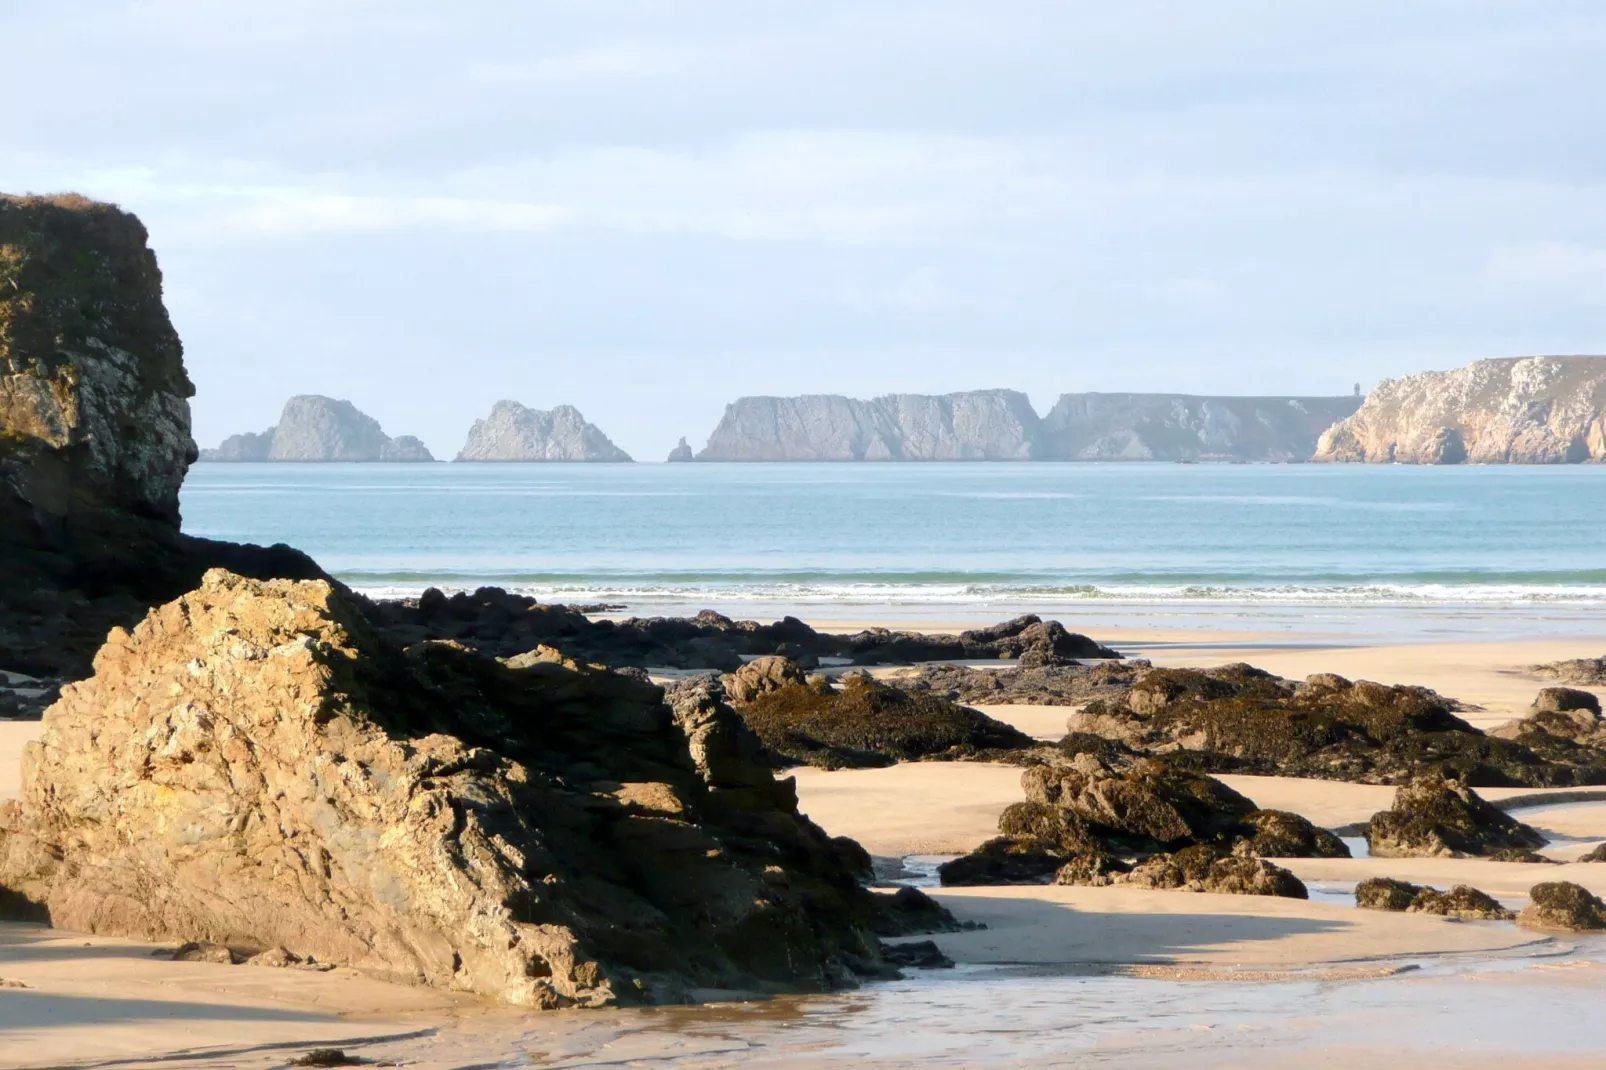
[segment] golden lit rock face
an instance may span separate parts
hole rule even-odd
[[[194,390],[183,368],[182,346],[163,305],[160,272],[140,220],[112,206],[69,195],[54,197],[0,197],[0,482],[28,508],[50,520],[91,523],[96,512],[124,513],[178,524],[178,490],[194,454],[188,400]]]
[[[1606,356],[1564,356],[1489,359],[1449,372],[1425,372],[1379,383],[1356,414],[1336,424],[1320,437],[1315,461],[1430,464],[1550,464],[1606,461]]]
[[[65,688],[24,758],[22,801],[0,808],[0,906],[44,908],[55,925],[80,931],[229,945],[242,954],[276,948],[395,980],[466,991],[533,1008],[681,1000],[694,989],[817,990],[848,982],[851,970],[878,959],[869,931],[878,903],[856,880],[868,860],[855,846],[832,841],[797,812],[791,781],[776,782],[736,714],[711,691],[674,700],[645,680],[563,660],[508,666],[449,642],[400,647],[372,627],[359,604],[326,581],[254,580],[214,569],[196,590],[152,610],[133,630],[115,629],[96,657],[94,676]]]

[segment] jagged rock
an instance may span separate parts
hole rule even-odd
[[[1426,890],[1421,886],[1393,878],[1379,877],[1360,881],[1355,890],[1357,906],[1364,909],[1400,912],[1406,911],[1419,894]]]
[[[231,436],[215,449],[201,451],[200,461],[356,462],[427,462],[435,460],[420,440],[412,436],[388,437],[377,421],[358,410],[351,402],[317,395],[296,395],[286,402],[277,425],[264,432]]]
[[[756,742],[706,679],[677,690],[670,705],[659,687],[603,669],[543,660],[515,669],[449,642],[400,647],[368,622],[363,603],[325,582],[255,581],[214,570],[197,590],[154,610],[131,632],[115,631],[96,659],[94,677],[66,688],[24,758],[22,802],[0,806],[0,885],[22,901],[45,906],[54,924],[80,931],[215,943],[245,951],[273,948],[399,980],[479,993],[530,1007],[687,999],[691,988],[813,991],[851,982],[853,968],[881,969],[871,934],[884,908],[861,884],[871,860],[853,841],[833,840],[797,812],[795,784],[771,777]]]
[[[980,669],[948,664],[926,665],[889,678],[888,682],[907,690],[933,693],[960,703],[993,705],[1016,704],[1079,706],[1095,700],[1124,696],[1140,675],[1151,667],[1144,659],[1109,661],[1089,666],[1073,663]]]
[[[808,764],[834,769],[875,767],[924,758],[973,758],[1032,746],[1032,737],[979,712],[935,697],[912,694],[857,673],[844,677],[838,686],[822,680],[818,686],[804,682],[801,670],[785,659],[773,658],[756,670],[750,664],[733,677],[738,712],[766,746],[777,765]]]
[[[1542,464],[1606,460],[1606,357],[1570,356],[1488,359],[1449,372],[1424,372],[1379,384],[1354,415],[1340,421],[1322,435],[1313,459],[1320,461],[1433,464],[1488,463]]]
[[[1541,690],[1526,716],[1491,729],[1490,734],[1498,738],[1509,739],[1543,752],[1584,749],[1586,753],[1606,747],[1606,725],[1602,722],[1600,700],[1592,693],[1569,687],[1552,687]]]
[[[829,394],[797,397],[744,397],[730,405],[697,459],[705,461],[887,461],[1030,460],[1038,457],[1038,417],[1024,394],[1007,390],[985,390],[943,395],[891,395],[864,401]]]
[[[1396,783],[1426,771],[1445,770],[1476,786],[1567,786],[1606,782],[1606,748],[1538,734],[1519,741],[1489,736],[1455,715],[1456,704],[1422,687],[1388,686],[1321,673],[1298,685],[1241,663],[1213,669],[1142,669],[1130,688],[1091,702],[1067,719],[1071,732],[1099,734],[1142,752],[1212,772],[1295,776],[1369,783]]]
[[[1530,903],[1517,916],[1518,924],[1527,928],[1545,931],[1590,931],[1606,929],[1606,903],[1581,886],[1570,882],[1548,882],[1534,885],[1530,891]]]
[[[695,460],[695,455],[686,438],[681,437],[677,446],[669,454],[666,460],[670,463],[680,463],[691,462]]]
[[[631,462],[631,457],[612,443],[602,431],[586,421],[578,410],[568,405],[561,405],[549,411],[533,410],[515,401],[503,400],[495,403],[487,417],[474,423],[456,461],[547,462]]]
[[[1364,909],[1431,914],[1466,919],[1489,920],[1511,920],[1515,915],[1486,893],[1466,885],[1456,885],[1446,892],[1390,878],[1372,878],[1359,883],[1355,891],[1357,906]]]
[[[1367,826],[1366,835],[1372,857],[1466,857],[1489,856],[1500,850],[1528,851],[1547,843],[1543,835],[1488,803],[1462,782],[1437,775],[1427,775],[1398,788],[1392,809],[1373,815]]]
[[[1554,663],[1531,666],[1528,670],[1536,675],[1555,679],[1565,684],[1584,686],[1606,686],[1606,657],[1568,660]]]
[[[1320,435],[1337,421],[1354,413],[1362,405],[1359,397],[1205,397],[1188,395],[1083,393],[1062,395],[1043,421],[1044,453],[1052,459],[1082,461],[1304,461],[1310,458]]]
[[[252,575],[316,576],[322,572],[306,557],[282,547],[263,550],[189,538],[179,533],[179,490],[194,454],[188,400],[194,391],[183,365],[182,346],[162,303],[161,274],[140,221],[115,207],[68,194],[56,197],[0,197],[0,592],[0,668],[48,677],[82,675],[110,627],[135,623],[149,607],[194,587],[207,567],[221,564]]]

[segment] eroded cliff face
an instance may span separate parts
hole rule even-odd
[[[183,366],[182,346],[162,302],[162,276],[140,220],[116,207],[67,194],[54,197],[0,197],[0,669],[71,678],[86,671],[90,656],[114,624],[131,624],[152,604],[192,587],[209,565],[224,564],[255,575],[317,575],[316,565],[286,547],[268,551],[184,537],[179,530],[179,491],[196,450],[190,434],[189,398],[194,391]]]
[[[360,411],[350,402],[317,395],[299,395],[288,399],[277,425],[262,433],[245,433],[227,438],[215,449],[201,451],[201,461],[424,462],[435,460],[420,440],[412,436],[389,437],[376,420]]]
[[[162,276],[140,220],[112,206],[76,197],[0,197],[0,492],[10,499],[3,523],[29,525],[41,530],[102,526],[129,515],[178,529],[178,495],[187,465],[195,456],[188,401],[194,390],[183,367],[181,343],[162,302]]]
[[[831,395],[810,395],[789,398],[747,397],[732,403],[697,459],[701,461],[884,461],[1031,460],[1039,457],[1039,419],[1024,394],[1006,390],[985,390],[936,396],[908,394],[890,395],[866,401]]]
[[[1042,423],[1046,455],[1061,461],[1303,461],[1310,457],[1322,432],[1360,407],[1360,397],[1210,397],[1185,395],[1084,393],[1063,395]]]
[[[1606,461],[1606,357],[1566,356],[1488,359],[1448,372],[1425,372],[1379,383],[1358,411],[1323,434],[1314,453],[1317,461],[1431,464],[1482,463],[1548,464]]]
[[[631,462],[632,458],[617,446],[599,429],[586,421],[580,412],[572,406],[561,405],[549,411],[533,410],[515,401],[503,400],[496,403],[486,418],[475,422],[456,461],[549,462]]]

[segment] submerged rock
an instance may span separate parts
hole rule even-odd
[[[420,440],[412,436],[388,437],[376,420],[358,410],[351,402],[317,395],[298,395],[287,400],[277,425],[264,432],[231,436],[215,449],[201,451],[200,461],[363,462],[427,462],[435,460]]]
[[[826,989],[882,969],[871,932],[885,920],[883,902],[860,886],[871,860],[854,842],[830,838],[797,812],[793,782],[774,780],[743,723],[706,683],[678,690],[668,705],[660,688],[627,675],[546,659],[515,669],[451,643],[397,646],[362,617],[363,604],[325,582],[254,581],[214,570],[199,589],[155,610],[131,632],[115,631],[96,659],[94,677],[66,688],[24,760],[23,799],[0,808],[0,883],[15,901],[43,905],[55,925],[87,932],[215,943],[244,953],[274,948],[396,980],[464,990],[531,1007],[682,1000],[696,987],[764,991]]]
[[[1441,776],[1428,775],[1398,788],[1392,809],[1373,815],[1365,831],[1372,857],[1489,857],[1505,851],[1523,855],[1547,843],[1543,835],[1485,801],[1464,783]]]
[[[786,659],[776,657],[752,663],[728,678],[727,688],[742,718],[763,742],[777,765],[810,764],[830,769],[875,767],[924,758],[973,758],[1031,747],[1034,741],[1021,731],[978,712],[935,697],[916,695],[878,682],[863,673],[848,674],[838,685],[822,679],[805,683],[800,669]]]
[[[1546,931],[1590,931],[1606,929],[1606,903],[1581,886],[1571,882],[1546,882],[1534,886],[1530,891],[1530,903],[1517,916],[1518,924],[1531,929]]]
[[[630,462],[632,458],[612,443],[602,431],[586,421],[578,410],[568,405],[561,405],[549,411],[533,410],[515,401],[503,400],[495,403],[487,417],[474,423],[456,461],[548,462]]]
[[[1606,358],[1583,356],[1484,359],[1457,370],[1423,372],[1378,384],[1355,414],[1335,424],[1322,435],[1313,459],[1320,461],[1426,464],[1546,464],[1606,460]]]

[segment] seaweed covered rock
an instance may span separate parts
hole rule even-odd
[[[911,691],[929,692],[965,704],[1021,704],[1070,706],[1123,696],[1150,666],[1146,660],[1104,661],[1089,665],[1073,662],[1042,663],[1023,657],[1014,667],[982,668],[943,664],[922,666],[891,678],[889,682]]]
[[[822,679],[813,684],[796,681],[797,670],[781,666],[783,659],[774,659],[769,667],[758,671],[771,683],[784,678],[785,682],[762,691],[737,675],[735,682],[750,697],[736,708],[767,748],[778,766],[808,764],[831,768],[868,768],[927,758],[976,758],[1030,747],[1034,740],[1016,729],[974,710],[932,696],[918,695],[880,683],[862,673],[849,674],[836,686]]]
[[[735,672],[724,676],[722,680],[726,695],[733,704],[746,704],[769,692],[781,690],[787,686],[806,685],[807,679],[802,667],[789,658],[773,655],[758,658],[744,665]]]
[[[1489,803],[1462,782],[1439,775],[1427,775],[1398,788],[1392,809],[1373,815],[1367,826],[1366,834],[1371,854],[1376,857],[1463,857],[1492,856],[1501,851],[1527,852],[1548,842],[1538,831],[1516,820]]]
[[[871,860],[854,842],[830,838],[797,812],[793,782],[773,779],[756,743],[710,681],[694,682],[671,696],[636,676],[549,658],[513,668],[451,642],[399,646],[369,624],[361,603],[325,582],[254,581],[214,570],[197,590],[154,610],[131,632],[116,631],[96,659],[94,677],[66,688],[25,757],[23,799],[0,808],[0,882],[13,906],[36,904],[60,927],[156,940],[213,942],[245,955],[273,949],[398,980],[468,991],[531,1007],[684,1000],[696,988],[819,991],[883,969],[871,931],[886,922],[886,904],[861,887]]]
[[[1576,862],[1585,863],[1601,863],[1606,862],[1606,843],[1601,843],[1575,860]]]
[[[1407,910],[1418,895],[1426,889],[1421,886],[1393,878],[1379,877],[1364,880],[1358,883],[1355,892],[1357,906],[1364,909],[1401,912]]]
[[[862,665],[998,658],[1031,642],[1039,649],[1107,650],[1091,640],[1065,631],[1059,624],[1028,616],[982,632],[953,636],[871,629],[850,635],[821,633],[793,616],[768,624],[734,620],[709,610],[688,618],[591,619],[578,608],[544,603],[494,587],[449,595],[432,588],[416,599],[381,602],[372,611],[392,632],[414,642],[430,639],[455,640],[495,656],[510,657],[547,644],[578,660],[648,668],[711,669],[734,674],[748,658],[781,655],[803,664],[810,659],[831,658]]]
[[[1122,695],[1095,700],[1067,721],[1071,731],[1105,735],[1143,753],[1184,757],[1203,771],[1296,776],[1370,783],[1395,783],[1432,769],[1445,769],[1469,784],[1483,786],[1563,786],[1606,782],[1606,749],[1545,735],[1517,740],[1490,737],[1456,716],[1454,703],[1425,688],[1355,682],[1322,673],[1297,684],[1241,663],[1210,670],[1154,669],[1143,672]]]
[[[1251,894],[1305,896],[1298,879],[1259,858],[1269,847],[1289,856],[1348,856],[1342,842],[1296,815],[1262,809],[1215,778],[1136,755],[1118,744],[1096,737],[1082,737],[1086,747],[1067,747],[1022,771],[1025,800],[1008,806],[999,818],[1000,837],[939,869],[942,882],[972,884],[1041,883],[1051,874],[1056,883],[1099,886],[1118,884]]]
[[[1517,916],[1518,924],[1531,929],[1546,931],[1592,931],[1606,929],[1606,903],[1581,886],[1571,882],[1545,882],[1531,887],[1529,904]]]
[[[1553,663],[1530,666],[1529,671],[1536,675],[1556,680],[1564,684],[1586,687],[1606,686],[1606,657],[1567,660]]]
[[[1372,878],[1359,883],[1355,891],[1357,906],[1364,909],[1431,914],[1470,920],[1511,920],[1515,915],[1486,893],[1466,885],[1456,885],[1446,892],[1390,878]]]

